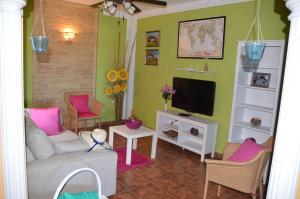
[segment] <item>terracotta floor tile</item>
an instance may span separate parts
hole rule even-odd
[[[186,187],[183,187],[179,189],[173,190],[172,194],[177,198],[182,199],[201,199],[203,198],[203,194],[200,194],[202,193],[198,191],[193,189],[189,186],[184,186]]]
[[[121,194],[116,194],[113,196],[109,197],[109,199],[138,199],[140,198],[131,192],[127,191],[128,192],[119,193]]]
[[[132,175],[127,176],[125,175],[123,176],[119,178],[118,177],[118,181],[128,189],[130,189],[138,187],[143,185],[149,183],[149,179],[145,177],[141,177],[137,175],[134,175],[130,176]]]
[[[166,178],[161,178],[153,180],[152,182],[154,186],[158,189],[162,189],[167,192],[170,193],[172,193],[172,191],[180,188],[184,186],[186,186],[180,182],[179,182],[175,180],[170,177],[164,177]]]
[[[127,191],[127,188],[119,182],[117,182],[117,189],[116,187],[117,191],[116,190],[117,194],[120,193]]]
[[[168,196],[169,194],[161,188],[157,188],[157,187],[150,183],[131,190],[134,193],[140,198],[147,199],[151,199],[164,198]]]
[[[120,173],[117,178],[117,193],[113,196],[109,197],[109,199],[202,199],[203,195],[205,178],[205,164],[200,161],[200,155],[191,152],[187,150],[183,150],[179,147],[158,139],[158,144],[156,157],[154,164]],[[245,194],[234,190],[223,187],[219,198],[217,196],[217,184],[213,183],[209,183],[208,194],[208,199],[245,199],[251,198],[249,194]],[[149,157],[151,149],[151,138],[143,138],[138,140],[138,146],[137,150]],[[116,134],[114,142],[114,147],[126,146],[126,139]]]

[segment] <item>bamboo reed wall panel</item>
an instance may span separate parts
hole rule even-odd
[[[41,104],[61,107],[65,111],[66,107],[63,100],[63,92],[73,90],[82,90],[95,92],[96,72],[96,57],[97,41],[98,19],[98,13],[97,9],[75,3],[71,3],[60,0],[43,0],[43,7],[46,30],[46,33],[49,38],[48,52],[40,54],[34,54],[33,79],[33,105]],[[37,27],[33,35],[41,35],[41,23],[38,17],[39,5],[39,1],[34,0],[34,23],[37,22]],[[72,28],[76,32],[75,37],[71,42],[65,42],[63,35],[63,28]]]

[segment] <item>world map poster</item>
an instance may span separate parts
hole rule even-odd
[[[225,28],[225,22],[226,18],[224,15],[223,17],[219,17],[203,19],[196,20],[184,21],[179,22],[178,45],[177,58],[192,58],[223,59],[224,38]]]

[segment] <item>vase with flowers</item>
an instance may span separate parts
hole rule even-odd
[[[175,94],[176,90],[174,90],[170,85],[169,87],[166,83],[160,90],[162,93],[162,98],[165,100],[164,111],[167,111],[168,101],[169,100],[171,99],[173,94]]]
[[[131,58],[132,52],[134,48],[135,42],[135,38],[129,50],[128,45],[127,43],[125,49],[125,53],[120,52],[122,51],[121,31],[120,20],[118,20],[119,31],[118,34],[118,41],[116,46],[114,46],[114,54],[113,65],[112,69],[109,70],[106,74],[106,78],[109,84],[104,90],[104,93],[108,96],[113,98],[114,99],[115,107],[115,124],[120,124],[122,123],[123,111],[123,104],[125,92],[127,91],[128,82],[131,62]],[[123,26],[124,24],[124,19],[123,21]],[[123,56],[120,55],[122,54]]]

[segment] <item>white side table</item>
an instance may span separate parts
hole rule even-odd
[[[153,159],[155,159],[156,153],[157,140],[157,136],[156,131],[146,127],[142,126],[138,129],[130,129],[125,125],[118,125],[116,126],[111,126],[109,129],[109,143],[111,147],[113,147],[114,135],[114,133],[116,133],[126,138],[127,138],[126,164],[129,165],[131,164],[131,155],[132,149],[136,149],[137,145],[137,138],[152,136],[152,140],[151,157]]]

